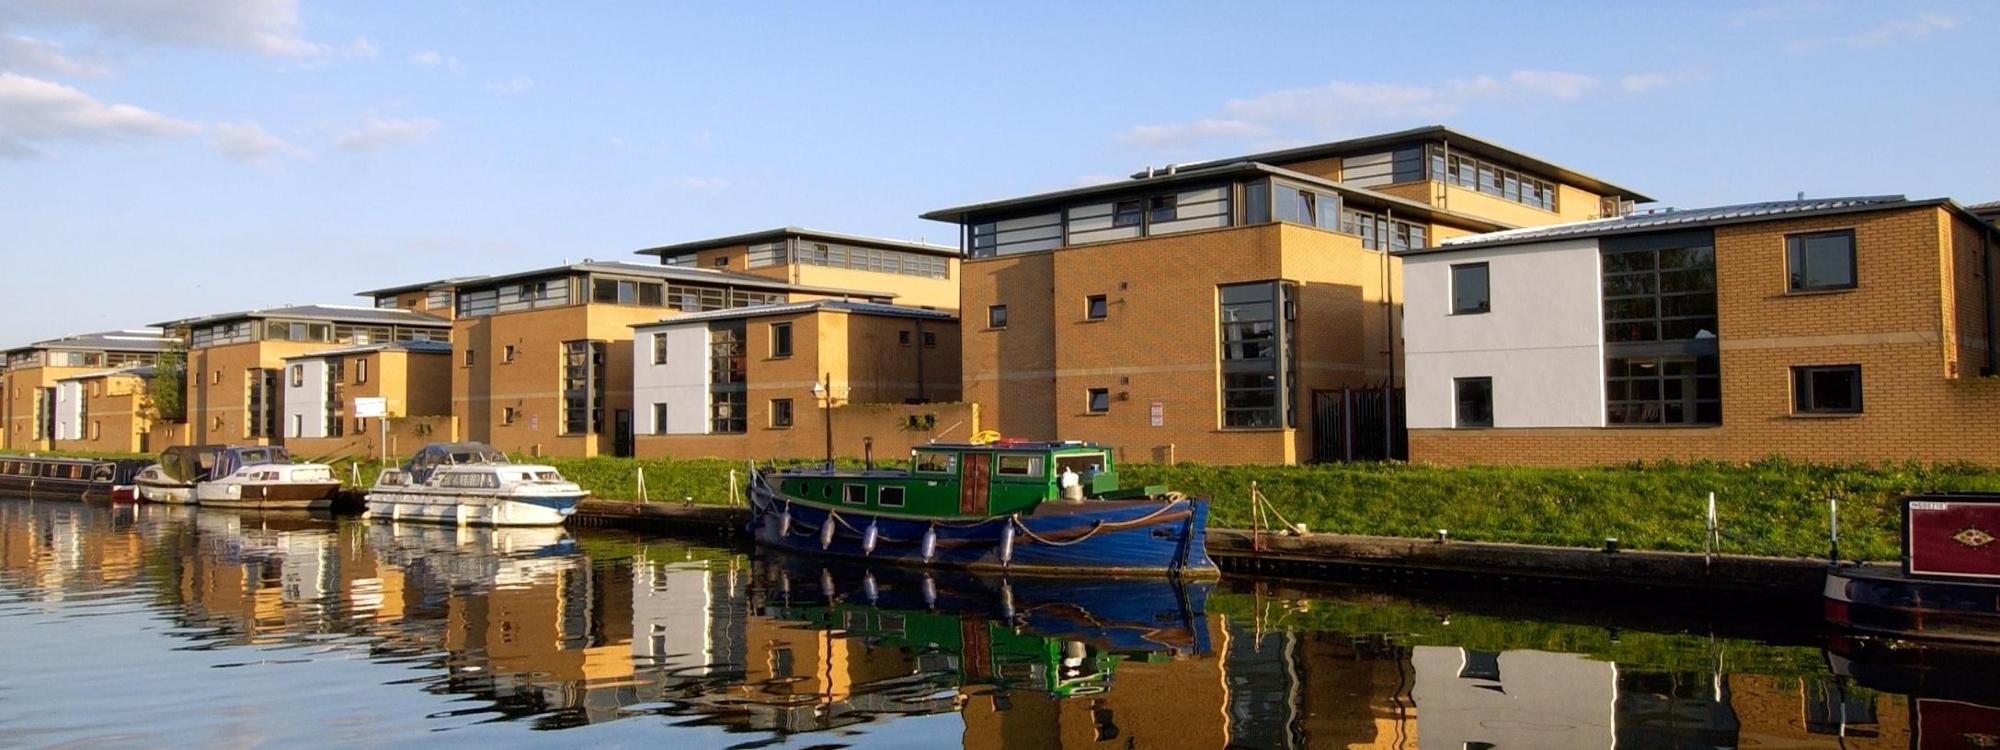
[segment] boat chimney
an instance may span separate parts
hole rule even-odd
[[[866,470],[873,471],[875,468],[875,463],[873,457],[873,441],[872,437],[864,436],[864,465]]]

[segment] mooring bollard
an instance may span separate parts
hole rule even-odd
[[[1828,500],[1829,506],[1829,537],[1830,541],[1829,556],[1829,563],[1837,563],[1839,557],[1838,514],[1838,496],[1829,496]]]

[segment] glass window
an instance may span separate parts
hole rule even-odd
[[[1244,184],[1245,215],[1245,223],[1250,224],[1268,223],[1272,220],[1270,200],[1270,182],[1261,180]]]
[[[770,426],[780,428],[793,426],[793,400],[789,398],[770,400]]]
[[[1454,379],[1456,426],[1462,428],[1493,427],[1493,403],[1492,382],[1490,377],[1468,377]]]
[[[656,365],[663,365],[668,363],[668,335],[664,333],[656,333],[651,336],[652,350],[652,362]]]
[[[290,385],[293,387],[303,387],[303,365],[293,365],[290,369]]]
[[[746,357],[746,333],[744,320],[711,322],[709,329],[711,371],[709,379],[711,414],[710,432],[720,434],[741,434],[747,432]]]
[[[364,358],[355,360],[355,380],[356,384],[363,384],[367,383],[369,375],[368,368],[368,360]]]
[[[1087,408],[1090,413],[1107,413],[1110,408],[1110,395],[1108,389],[1100,388],[1093,388],[1087,390]]]
[[[1177,220],[1177,195],[1165,195],[1151,197],[1148,201],[1149,221],[1154,224],[1171,222]]]
[[[878,489],[878,505],[882,507],[894,507],[899,508],[905,506],[905,488],[898,486],[883,486]]]
[[[1105,319],[1108,314],[1108,303],[1106,295],[1088,295],[1086,299],[1086,319]]]
[[[994,305],[989,307],[989,328],[1006,328],[1008,321],[1006,305]]]
[[[922,342],[924,348],[936,348],[938,343],[938,338],[936,332],[927,331],[923,333]]]
[[[1143,206],[1143,201],[1136,199],[1118,201],[1114,204],[1113,217],[1113,227],[1127,227],[1138,226],[1141,222]]]
[[[930,451],[918,451],[913,459],[914,471],[921,473],[933,473],[948,474],[955,473],[956,469],[955,462],[956,454],[946,452]]]
[[[1676,341],[1713,341],[1717,335],[1714,252],[1711,233],[1703,231],[1605,240],[1602,257],[1602,294],[1604,309],[1605,341],[1610,344]]]
[[[1488,263],[1481,263],[1451,265],[1452,315],[1481,314],[1490,312],[1490,284]]]
[[[1786,236],[1790,291],[1805,291],[1851,289],[1857,287],[1854,231],[1843,230]]]
[[[562,395],[563,407],[562,434],[592,434],[602,431],[605,396],[606,366],[605,359],[606,343],[593,341],[570,341],[563,343]]]
[[[791,357],[793,352],[792,323],[787,322],[783,323],[774,323],[770,325],[770,356],[774,358]]]
[[[1002,454],[997,457],[995,464],[995,474],[1009,476],[1042,477],[1042,457],[1033,455]]]
[[[1610,357],[1606,363],[1607,423],[1622,426],[1660,425],[1713,425],[1721,422],[1718,358],[1714,355],[1672,355],[1660,356]]]
[[[652,407],[653,421],[653,434],[658,435],[668,434],[668,403],[654,403]]]
[[[1857,365],[1803,366],[1791,368],[1794,414],[1858,414],[1862,412],[1861,366]]]
[[[867,504],[868,488],[865,484],[844,484],[843,489],[843,503],[857,505],[863,505]]]
[[[1293,424],[1291,388],[1295,380],[1295,366],[1291,303],[1292,288],[1289,283],[1262,282],[1219,287],[1219,321],[1222,355],[1222,377],[1221,382],[1223,426],[1233,428],[1265,428]]]

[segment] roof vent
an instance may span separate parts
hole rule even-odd
[[[1151,178],[1156,176],[1156,170],[1153,166],[1148,166],[1145,173],[1147,178]]]
[[[1165,174],[1170,176],[1176,174],[1178,169],[1178,164],[1169,163],[1165,168]]]

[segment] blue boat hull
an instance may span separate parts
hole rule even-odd
[[[787,499],[758,481],[749,489],[753,513],[751,529],[757,542],[786,550],[876,560],[897,564],[1064,575],[1175,575],[1202,578],[1220,575],[1206,551],[1204,538],[1209,509],[1207,501],[1198,499],[1113,501],[1093,501],[1077,504],[1044,504],[1031,514],[980,519],[946,520],[871,514]]]

